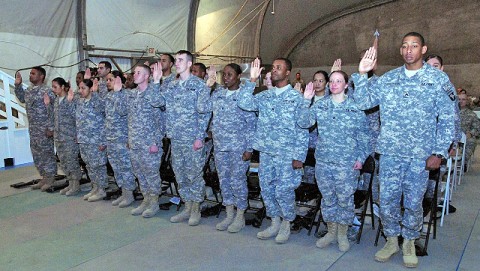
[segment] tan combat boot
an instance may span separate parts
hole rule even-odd
[[[228,232],[232,233],[236,233],[243,229],[245,225],[245,219],[244,214],[245,210],[237,209],[237,212],[234,220],[233,223],[228,226]]]
[[[92,183],[92,188],[88,194],[87,192],[86,196],[85,194],[83,198],[85,200],[89,200],[87,199],[94,194],[95,194],[98,189],[98,185],[96,183]]]
[[[337,240],[337,230],[338,224],[333,222],[327,222],[327,227],[328,231],[326,235],[319,239],[316,243],[316,247],[320,248],[324,248],[328,246]]]
[[[113,200],[111,204],[113,205],[111,206],[118,206],[122,201],[124,197],[124,195],[125,189],[123,188],[121,189],[122,191],[121,197],[120,195],[117,199]]]
[[[32,190],[40,189],[44,184],[45,186],[45,178],[42,178],[39,182],[31,186]]]
[[[71,189],[73,185],[73,181],[69,180],[71,181],[68,181],[68,186],[64,188],[59,191],[59,194],[64,195]]]
[[[270,226],[266,229],[263,231],[257,233],[257,238],[264,240],[265,240],[277,235],[280,229],[281,224],[280,219],[280,217],[275,217],[271,219],[271,226]]]
[[[144,198],[141,204],[137,207],[131,210],[131,214],[135,216],[142,215],[144,211],[148,208],[150,199],[149,195],[146,193],[144,193]]]
[[[186,220],[190,218],[190,214],[192,206],[192,202],[191,201],[187,201],[186,203],[185,201],[185,206],[183,211],[176,215],[171,217],[170,220],[171,223],[177,223]]]
[[[281,244],[285,243],[288,241],[290,234],[290,221],[288,221],[284,219],[281,224],[280,228],[276,237],[275,240],[276,243]]]
[[[100,187],[98,187],[98,188],[94,194],[88,198],[88,202],[94,202],[98,201],[103,200],[103,199],[106,195],[104,188]]]
[[[389,260],[391,256],[392,256],[399,251],[398,240],[398,236],[393,236],[395,237],[387,237],[387,242],[384,247],[375,254],[375,260],[381,262],[385,262]]]
[[[150,200],[148,208],[142,213],[142,216],[145,218],[149,218],[155,216],[155,214],[157,214],[159,210],[159,195],[157,194],[151,194],[150,196]]]
[[[198,202],[193,202],[188,223],[189,226],[195,226],[199,224],[200,222],[201,217],[200,208],[200,203]]]
[[[338,247],[340,251],[345,252],[349,250],[350,246],[350,244],[347,236],[348,226],[349,225],[343,224],[338,224],[337,237],[338,243]]]
[[[51,188],[55,180],[54,177],[48,177],[50,178],[45,178],[45,181],[43,186],[41,187],[41,191],[44,192],[50,188]]]
[[[72,184],[72,186],[70,190],[66,192],[65,196],[72,196],[78,194],[80,191],[80,180],[76,180],[74,181],[70,181]]]
[[[118,206],[121,208],[124,208],[131,205],[135,200],[133,193],[134,192],[126,189],[123,190],[122,188],[122,200],[119,204]]]
[[[402,247],[404,265],[409,268],[416,268],[418,265],[418,259],[416,255],[414,240],[412,240],[404,239],[404,241]]]
[[[216,229],[220,231],[224,231],[227,230],[232,223],[234,219],[234,206],[232,205],[227,205],[226,208],[226,215],[225,219],[220,222],[221,223],[216,224]]]

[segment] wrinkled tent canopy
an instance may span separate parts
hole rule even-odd
[[[133,65],[158,56],[162,53],[186,49],[197,55],[196,60],[208,65],[215,64],[217,68],[229,63],[247,64],[260,55],[264,64],[269,64],[277,57],[288,57],[292,60],[295,72],[301,70],[303,76],[309,77],[317,69],[329,69],[335,59],[341,57],[346,71],[350,74],[358,63],[358,53],[371,44],[373,31],[378,28],[381,33],[379,51],[379,73],[402,64],[398,51],[398,41],[402,34],[412,31],[418,31],[424,35],[429,45],[429,52],[443,56],[446,63],[445,69],[456,85],[475,90],[479,82],[477,77],[480,54],[476,49],[480,36],[471,34],[477,32],[480,21],[477,13],[480,2],[473,0],[458,1],[448,0],[417,1],[413,0],[260,0],[137,0],[123,1],[99,0],[0,0],[1,7],[0,12],[0,70],[13,75],[17,69],[26,69],[21,73],[26,79],[30,67],[44,64],[51,65],[56,68],[47,67],[47,81],[59,76],[72,80],[76,72],[84,69],[86,65],[93,67],[101,60],[107,59],[123,71],[130,69]],[[93,62],[79,62],[88,58]]]
[[[144,56],[148,48],[154,48],[156,52],[173,52],[179,49],[187,49],[187,25],[190,7],[190,0],[164,1],[151,0],[133,1],[115,1],[111,0],[93,1],[86,1],[85,16],[86,20],[85,25],[86,35],[78,38],[78,33],[82,26],[80,20],[81,8],[78,0],[28,0],[8,1],[2,0],[3,13],[0,17],[0,44],[3,55],[0,64],[0,68],[12,75],[19,69],[27,68],[38,65],[52,65],[46,67],[49,80],[58,76],[73,79],[81,66],[76,65],[81,60],[82,38],[86,40],[89,51],[89,59],[96,63],[104,58],[100,56],[114,56],[115,61],[124,71],[132,66],[131,58]],[[28,70],[22,72],[23,77],[28,79]],[[4,12],[6,7],[12,12]],[[103,50],[91,50],[99,47]],[[88,66],[95,66],[91,62]],[[22,12],[13,12],[18,10]],[[129,58],[120,58],[124,56]]]

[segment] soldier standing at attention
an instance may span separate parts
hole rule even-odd
[[[128,102],[127,106],[128,114],[128,143],[130,150],[130,157],[134,173],[139,182],[141,191],[144,198],[142,203],[131,211],[131,215],[141,215],[145,218],[153,217],[159,210],[159,204],[158,202],[161,189],[161,180],[159,171],[161,159],[163,153],[162,144],[162,140],[164,133],[161,123],[160,114],[160,108],[162,100],[159,93],[161,74],[160,65],[156,62],[153,66],[153,83],[149,85],[150,69],[147,65],[139,65],[135,68],[134,77],[134,81],[137,87],[128,93]]]
[[[172,165],[179,188],[180,195],[185,204],[184,210],[170,219],[171,223],[177,223],[188,219],[188,224],[192,226],[199,225],[201,216],[200,211],[200,203],[204,200],[205,190],[205,182],[203,179],[203,167],[205,163],[204,140],[206,136],[206,131],[210,115],[204,108],[210,96],[210,90],[203,81],[203,80],[191,74],[191,69],[193,57],[189,51],[181,50],[176,53],[175,64],[178,78],[166,86],[162,84],[161,95],[164,100],[166,108],[166,117],[167,137],[171,139]]]
[[[135,180],[132,169],[129,152],[127,146],[128,137],[127,100],[127,91],[122,86],[122,82],[125,82],[125,79],[119,71],[114,71],[105,76],[106,82],[105,87],[99,85],[99,93],[104,100],[105,104],[105,131],[107,142],[107,154],[108,160],[113,169],[116,183],[122,190],[122,195],[112,202],[112,206],[118,206],[122,208],[129,206],[134,200],[133,193],[136,187]]]
[[[98,87],[98,81],[93,82],[89,79],[84,79],[79,85],[79,90],[80,98],[75,97],[72,88],[69,92],[67,100],[71,101],[75,99],[76,105],[76,117],[77,141],[79,144],[81,156],[86,165],[89,176],[93,184],[92,190],[84,196],[84,200],[91,202],[102,200],[106,195],[105,189],[108,185],[106,163],[107,163],[105,129],[105,109],[103,100],[99,97],[98,93],[93,93]]]
[[[268,239],[275,236],[275,241],[280,244],[287,242],[290,235],[290,223],[296,218],[295,205],[295,189],[301,184],[303,162],[305,161],[308,145],[308,130],[297,125],[297,116],[304,101],[302,95],[288,84],[288,80],[292,67],[290,60],[283,58],[277,58],[272,64],[271,79],[275,87],[253,95],[253,89],[247,88],[241,90],[238,103],[241,108],[248,111],[258,111],[258,118],[253,147],[260,152],[259,176],[260,180],[261,194],[266,206],[267,216],[271,217],[271,226],[257,234],[258,239]],[[255,82],[261,74],[260,61],[257,57],[252,64],[251,69],[250,81]]]
[[[25,103],[29,126],[30,146],[35,165],[42,179],[36,184],[32,186],[32,189],[40,189],[45,192],[53,184],[55,176],[57,172],[57,166],[54,149],[54,122],[53,103],[46,105],[44,101],[44,95],[47,94],[52,101],[55,97],[51,88],[47,87],[44,83],[46,72],[44,68],[39,66],[31,68],[29,80],[33,84],[25,90],[22,86],[22,77],[19,71],[16,73],[15,86],[15,93],[17,98],[20,102]]]
[[[226,208],[226,218],[221,222],[216,225],[216,229],[222,231],[228,230],[231,233],[239,232],[245,225],[244,211],[248,208],[248,197],[247,178],[246,174],[253,151],[252,144],[255,130],[256,116],[254,112],[248,112],[238,107],[238,96],[241,89],[246,88],[253,92],[255,87],[254,83],[248,81],[241,85],[240,78],[242,70],[238,64],[230,63],[225,66],[223,70],[223,76],[224,86],[219,86],[213,93],[211,97],[212,114],[211,129],[213,139],[215,163],[219,178],[223,201],[223,204]],[[213,74],[208,78],[207,85],[210,87],[215,84],[215,70],[212,66],[208,72]],[[238,210],[235,216],[235,206]]]
[[[380,182],[380,215],[387,240],[386,245],[374,255],[377,261],[384,262],[399,250],[398,236],[402,235],[404,239],[402,247],[404,266],[415,268],[418,264],[414,242],[420,235],[423,219],[422,201],[427,187],[429,171],[440,167],[442,157],[446,157],[448,149],[455,136],[455,97],[455,90],[447,75],[423,62],[423,55],[428,51],[422,34],[411,32],[403,37],[400,53],[405,63],[403,66],[388,72],[379,78],[375,84],[369,84],[367,74],[376,65],[376,50],[373,46],[366,52],[359,65],[359,74],[352,75],[355,86],[354,98],[361,109],[367,109],[380,105],[382,125],[377,144],[377,152],[381,154],[379,178]],[[402,216],[400,205],[402,194],[404,211]]]

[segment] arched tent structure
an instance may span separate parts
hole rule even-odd
[[[375,28],[380,30],[379,66],[381,71],[402,63],[398,55],[399,40],[404,33],[417,30],[426,37],[431,52],[444,56],[448,72],[455,84],[474,90],[480,81],[466,71],[479,71],[480,53],[475,48],[479,41],[478,35],[474,35],[480,26],[480,18],[476,12],[480,7],[480,2],[473,0],[441,0],[425,1],[403,0],[346,0],[342,1],[322,0],[179,0],[175,1],[165,0],[114,1],[110,0],[22,0],[14,1],[0,0],[2,7],[0,14],[0,46],[2,53],[0,68],[13,76],[15,70],[42,64],[48,64],[56,67],[47,70],[50,79],[56,76],[72,78],[77,71],[93,64],[81,60],[90,59],[95,63],[104,58],[111,60],[122,70],[127,70],[136,63],[164,52],[175,52],[180,49],[187,49],[197,54],[197,60],[205,63],[222,65],[229,62],[248,63],[256,56],[261,56],[264,63],[268,64],[276,57],[290,57],[295,67],[307,75],[319,67],[329,68],[334,59],[342,57],[348,72],[353,71],[358,59],[358,53],[370,45]]]

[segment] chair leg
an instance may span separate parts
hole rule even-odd
[[[310,236],[312,230],[315,223],[320,223],[321,214],[320,212],[319,214],[320,209],[321,197],[319,197],[317,201],[316,208],[315,206],[314,212],[312,220],[311,218],[310,227],[308,232],[308,236]],[[318,214],[318,222],[315,221],[317,216],[317,212]],[[318,227],[317,228],[318,230]]]

